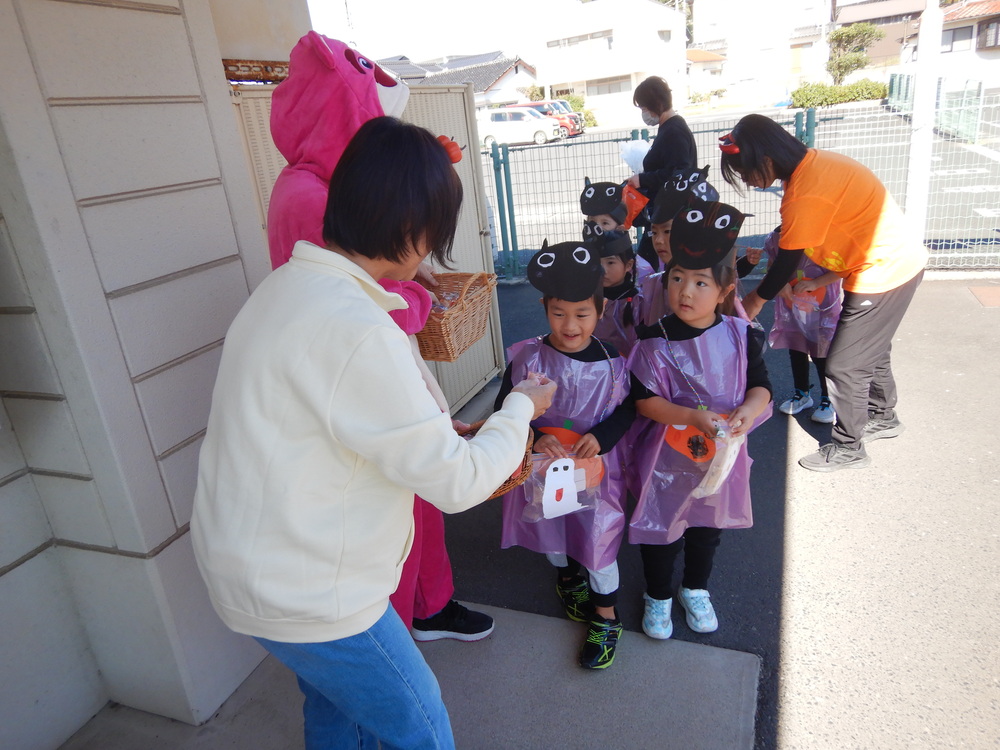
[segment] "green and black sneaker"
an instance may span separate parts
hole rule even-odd
[[[594,613],[593,607],[590,601],[590,592],[588,580],[579,574],[567,580],[557,579],[556,591],[563,603],[566,615],[570,619],[577,622],[589,622]]]
[[[595,614],[589,625],[587,638],[580,652],[580,665],[587,669],[605,669],[614,662],[616,647],[623,630],[620,619],[607,619]]]

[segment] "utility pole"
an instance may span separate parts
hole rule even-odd
[[[905,209],[909,224],[918,231],[921,241],[925,238],[928,209],[931,165],[939,83],[938,65],[943,22],[943,13],[936,0],[928,0],[926,7],[920,18],[919,27],[913,108],[911,121],[912,135],[909,156]]]

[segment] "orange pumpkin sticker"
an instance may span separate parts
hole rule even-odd
[[[584,459],[574,458],[577,470],[584,469],[586,478],[586,488],[592,488],[598,486],[604,477],[604,462],[599,455],[591,459]],[[554,436],[567,451],[571,451],[573,447],[580,439],[582,435],[566,427],[546,426],[538,428],[539,432]],[[572,424],[569,419],[563,424]]]
[[[693,426],[687,425],[668,425],[665,434],[664,440],[670,447],[696,463],[703,463],[710,462],[716,454],[716,443],[714,439],[708,437],[700,430]],[[727,418],[728,414],[720,414],[722,418]]]

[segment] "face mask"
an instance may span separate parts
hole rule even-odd
[[[659,125],[659,117],[645,110],[641,110],[641,116],[644,124],[650,127],[654,127]]]

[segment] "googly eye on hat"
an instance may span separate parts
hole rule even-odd
[[[593,296],[601,282],[603,273],[598,248],[588,242],[565,242],[548,245],[546,240],[539,251],[530,259],[527,268],[527,279],[532,286],[547,296],[571,302],[579,302]]]
[[[592,183],[589,178],[585,176],[585,187],[580,196],[580,202],[581,212],[586,216],[611,215],[619,224],[626,218],[627,210],[623,203],[622,185],[609,182],[602,182]]]
[[[707,201],[717,201],[719,197],[718,191],[707,181],[708,164],[700,169],[690,170],[677,170],[656,194],[652,214],[652,223],[663,223],[674,218],[679,210],[687,203],[689,195]]]
[[[732,250],[746,215],[730,205],[714,201],[702,201],[692,196],[689,201],[674,218],[670,235],[670,245],[674,263],[682,268],[693,270],[709,268],[721,262]]]

